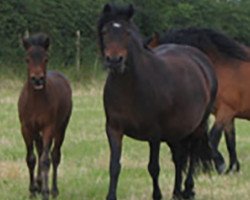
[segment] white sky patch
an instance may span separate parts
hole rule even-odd
[[[113,27],[120,28],[121,28],[122,25],[120,23],[114,22],[113,25]]]

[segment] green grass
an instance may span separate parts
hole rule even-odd
[[[73,82],[73,96],[74,106],[71,120],[66,135],[65,141],[62,148],[62,161],[59,167],[59,173],[58,184],[60,192],[58,200],[98,200],[105,199],[108,186],[108,176],[109,148],[104,129],[105,122],[102,101],[102,90],[104,82],[104,76],[100,76],[97,81],[88,77],[88,81]],[[0,79],[0,119],[1,123],[0,136],[0,200],[23,200],[28,199],[29,194],[28,189],[28,172],[25,161],[25,147],[20,132],[19,123],[17,115],[17,99],[22,86],[23,75],[17,78],[11,71],[4,76],[1,72]],[[201,175],[196,178],[196,186],[197,200],[245,200],[250,198],[250,124],[246,121],[237,121],[237,148],[239,157],[241,164],[241,171],[239,174],[224,176],[219,176],[213,172],[210,178],[208,175]],[[147,171],[148,155],[148,145],[145,143],[125,138],[123,144],[122,167],[118,187],[118,198],[124,200],[150,200],[152,189],[150,176]],[[160,161],[161,165],[160,182],[164,200],[170,199],[173,187],[174,171],[169,150],[167,146],[162,143]],[[220,147],[226,158],[227,156],[224,140]]]

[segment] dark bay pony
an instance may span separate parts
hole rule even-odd
[[[58,196],[57,177],[57,168],[60,162],[61,153],[60,149],[63,142],[67,125],[70,118],[72,107],[72,92],[68,81],[63,75],[57,72],[46,71],[46,67],[48,60],[48,55],[47,51],[49,46],[49,39],[47,35],[43,34],[38,34],[28,38],[23,39],[23,45],[27,52],[26,59],[28,68],[28,77],[21,92],[18,103],[19,117],[21,124],[21,130],[27,151],[26,161],[29,169],[30,181],[29,189],[31,193],[31,196],[35,196],[36,192],[41,192],[44,200],[49,199],[48,176],[50,164],[50,152],[53,166],[53,179],[51,192],[53,197]],[[34,173],[36,162],[36,157],[34,153],[34,144],[38,154],[38,169],[37,178],[34,177]],[[51,150],[52,143],[54,148]]]
[[[212,62],[218,79],[218,93],[216,99],[215,110],[214,108],[215,122],[211,131],[211,138],[214,149],[215,159],[214,159],[216,168],[219,173],[223,173],[226,167],[224,159],[222,155],[218,150],[219,143],[223,130],[225,134],[226,143],[229,154],[229,161],[230,163],[227,172],[239,171],[240,167],[236,152],[235,129],[235,118],[247,119],[250,120],[250,91],[249,87],[250,83],[250,52],[249,48],[239,43],[225,35],[215,30],[203,28],[187,28],[185,29],[173,29],[160,34],[155,33],[153,37],[147,41],[151,47],[155,47],[161,44],[173,43],[178,44],[184,44],[196,47],[208,55]]]
[[[118,179],[121,167],[120,162],[123,136],[126,135],[135,139],[149,142],[150,153],[148,169],[153,181],[153,199],[157,200],[162,197],[158,182],[159,170],[160,172],[159,160],[160,142],[166,142],[171,150],[175,167],[175,183],[173,193],[173,197],[177,199],[190,198],[194,196],[194,187],[193,172],[199,162],[203,167],[208,168],[212,157],[210,150],[207,132],[207,119],[211,110],[216,95],[217,87],[217,83],[216,78],[209,60],[203,53],[196,49],[191,47],[178,45],[165,45],[152,51],[144,47],[142,39],[136,26],[132,21],[132,17],[134,13],[134,9],[132,5],[125,7],[119,7],[112,4],[105,4],[98,23],[99,42],[105,66],[109,71],[104,90],[104,105],[106,117],[106,131],[111,151],[110,158],[110,176],[109,191],[107,196],[107,200],[113,200],[117,199],[116,194]],[[184,183],[185,187],[182,191],[182,171],[185,169],[186,163],[188,167],[187,177]]]

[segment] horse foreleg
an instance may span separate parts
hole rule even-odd
[[[29,170],[29,175],[30,179],[29,190],[31,194],[31,197],[35,196],[36,188],[34,176],[34,171],[36,163],[36,158],[34,153],[33,140],[32,132],[29,131],[29,130],[22,126],[22,133],[27,150],[26,158],[26,162]]]
[[[38,155],[39,161],[41,158],[41,157],[43,150],[43,146],[42,139],[39,133],[38,132],[37,137],[35,140],[36,147]],[[41,171],[39,163],[38,165],[37,172],[37,176],[36,180],[37,188],[38,192],[41,192],[42,181],[41,178]]]
[[[150,157],[149,159],[148,170],[152,178],[153,182],[153,199],[156,200],[160,200],[162,197],[158,182],[158,178],[160,170],[159,161],[159,160],[160,142],[149,142],[150,150]]]
[[[42,187],[41,191],[43,199],[44,200],[48,200],[49,198],[49,192],[48,181],[48,177],[50,165],[50,160],[49,155],[51,144],[52,142],[50,129],[45,131],[44,130],[43,137],[43,152],[40,161],[41,176],[42,180]]]
[[[240,169],[240,165],[237,157],[236,146],[235,130],[235,126],[234,121],[233,119],[225,128],[225,133],[226,143],[229,154],[229,158],[230,162],[228,170],[227,168],[227,173],[232,172],[238,172]]]
[[[218,147],[222,134],[223,128],[224,128],[222,124],[219,124],[215,123],[212,128],[210,134],[210,138],[212,149],[213,154],[213,158],[217,172],[220,174],[224,172],[226,167],[226,165],[223,157],[221,153],[219,152]]]
[[[109,200],[115,200],[117,199],[116,194],[117,185],[120,172],[121,168],[120,161],[122,146],[122,136],[123,136],[121,132],[115,129],[108,125],[106,126],[106,130],[109,142],[111,154],[110,155],[110,164],[109,169],[110,177],[110,181],[108,194],[106,199]]]

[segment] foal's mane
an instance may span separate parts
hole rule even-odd
[[[212,29],[204,28],[198,28],[190,27],[192,28],[180,29],[171,29],[165,32],[161,35],[160,36],[159,42],[160,44],[165,43],[173,43],[184,44],[196,47],[204,52],[216,50],[222,55],[242,60],[246,60],[245,61],[250,59],[247,53],[241,45],[237,42],[231,38],[222,33]]]
[[[31,46],[36,46],[43,47],[46,51],[48,48],[50,43],[49,38],[49,36],[47,34],[43,33],[39,33],[35,34],[27,38],[24,38],[23,40],[23,44],[26,49],[27,49]]]

